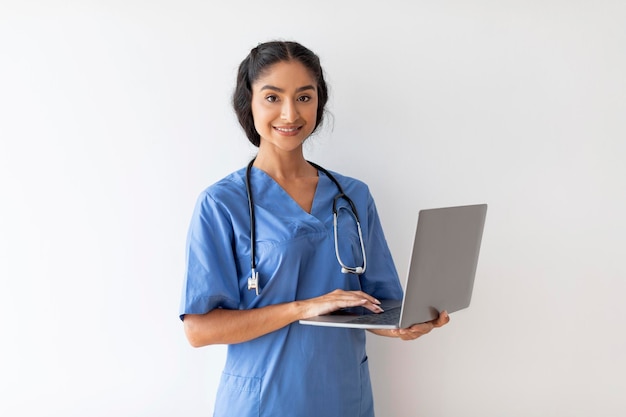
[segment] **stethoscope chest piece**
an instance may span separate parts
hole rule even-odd
[[[253,268],[252,268],[251,273],[251,275],[248,279],[248,290],[250,290],[254,289],[256,293],[257,297],[259,294],[260,288],[258,280],[258,272]]]

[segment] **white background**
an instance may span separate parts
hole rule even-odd
[[[625,416],[625,390],[626,196],[626,4],[622,0],[570,1],[294,1],[0,1],[0,319],[0,416],[210,416],[225,352],[223,345],[194,350],[186,343],[177,314],[184,264],[184,241],[195,198],[204,187],[244,165],[254,152],[239,128],[229,104],[237,65],[256,43],[274,39],[297,40],[319,53],[331,88],[329,124],[307,145],[307,157],[329,168],[365,180],[373,191],[399,272],[405,276],[417,209],[484,202],[490,205],[471,308],[454,314],[450,325],[412,343],[367,336],[377,412],[381,416]]]

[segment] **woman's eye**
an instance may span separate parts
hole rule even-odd
[[[278,100],[277,96],[273,95],[270,95],[266,97],[266,100],[271,103],[273,103],[277,101]]]
[[[302,102],[307,102],[311,100],[311,97],[309,96],[301,96],[297,99]]]

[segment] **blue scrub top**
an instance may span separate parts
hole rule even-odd
[[[402,290],[394,263],[386,242],[373,199],[366,185],[357,180],[332,173],[355,204],[360,218],[367,259],[367,271],[360,276],[341,273],[335,254],[332,215],[332,203],[339,190],[321,171],[310,215],[306,212],[267,174],[255,167],[250,172],[256,219],[256,253],[261,293],[246,289],[250,272],[250,221],[243,168],[209,187],[198,197],[187,239],[187,266],[180,309],[181,319],[186,314],[204,314],[216,308],[249,309],[316,297],[340,288],[346,290],[361,290],[380,299],[401,299]],[[248,342],[230,345],[216,400],[214,416],[283,416],[292,415],[317,417],[374,416],[374,410],[365,344],[365,330],[308,326],[295,323]],[[339,244],[342,259],[347,266],[361,265],[360,249],[353,219],[342,213],[339,226]]]

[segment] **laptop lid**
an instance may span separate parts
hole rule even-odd
[[[487,209],[487,204],[473,205],[420,210],[418,219],[408,273],[405,284],[404,298],[401,303],[397,300],[382,300],[385,313],[375,314],[364,308],[343,309],[326,315],[300,320],[301,324],[341,327],[362,328],[405,328],[417,323],[421,323],[435,319],[441,311],[445,310],[450,313],[466,308],[470,305]],[[399,317],[390,323],[379,324],[375,322],[382,320],[386,315],[394,313],[394,308],[400,309]]]

